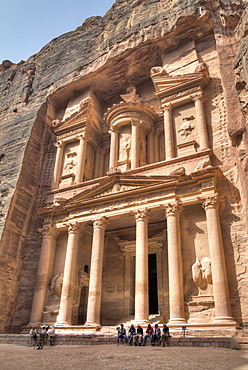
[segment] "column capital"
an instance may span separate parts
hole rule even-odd
[[[200,101],[205,102],[207,99],[204,97],[203,92],[201,92],[191,95],[190,96],[191,100],[194,102],[198,100],[202,100]]]
[[[120,132],[119,131],[119,127],[117,126],[111,126],[108,131],[109,134],[116,133]]]
[[[162,104],[161,107],[163,111],[171,111],[173,108],[173,104],[171,103],[164,103],[166,104]]]
[[[136,211],[134,213],[136,221],[136,222],[141,221],[148,221],[150,217],[149,213],[150,213],[148,209],[146,208],[144,209],[139,209]]]
[[[43,238],[46,237],[52,238],[56,239],[59,233],[59,231],[58,230],[53,228],[49,226],[41,228],[38,228],[38,230],[41,234],[42,233]]]
[[[94,221],[93,220],[93,225],[94,229],[96,228],[100,228],[105,229],[109,222],[110,222],[107,217],[100,217],[100,218]]]
[[[218,206],[217,195],[218,194],[212,194],[214,195],[209,195],[205,197],[198,198],[202,203],[203,208],[206,210],[212,208],[216,208]]]
[[[162,208],[164,208],[166,217],[167,217],[178,214],[180,213],[182,206],[181,202],[177,201],[173,202],[172,202],[165,205],[162,205]]]
[[[88,137],[86,130],[84,130],[84,131],[76,135],[76,137],[79,141],[80,140],[86,139],[87,141]]]
[[[142,122],[141,120],[135,119],[132,118],[130,121],[132,126],[136,126],[137,127],[141,126]]]
[[[57,141],[53,143],[54,146],[58,148],[63,148],[64,144],[64,141],[62,140],[58,141]]]
[[[80,233],[82,231],[83,227],[83,225],[78,223],[79,222],[72,223],[68,222],[68,223],[63,224],[67,227],[68,233]]]

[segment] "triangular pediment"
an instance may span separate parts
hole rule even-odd
[[[99,130],[100,126],[99,120],[95,113],[93,106],[91,102],[91,99],[84,99],[83,103],[80,106],[79,110],[75,112],[74,112],[64,120],[62,121],[56,120],[52,121],[54,122],[53,128],[54,126],[54,133],[58,136],[62,134],[77,130],[86,127],[87,123],[91,126],[97,130]]]
[[[162,72],[155,73],[151,75],[154,86],[157,93],[173,94],[178,91],[182,90],[189,89],[193,86],[198,86],[202,88],[205,88],[208,82],[209,78],[208,71],[206,70],[199,72],[175,76],[171,76],[166,73],[162,73],[163,69]]]
[[[110,176],[102,181],[93,185],[89,188],[88,186],[78,194],[68,200],[63,204],[67,206],[79,204],[82,202],[90,200],[97,200],[101,199],[105,201],[108,199],[111,199],[115,197],[123,196],[123,193],[139,191],[139,190],[151,187],[158,184],[171,182],[175,180],[179,176],[155,176],[151,177],[143,176],[136,176],[114,175],[115,176]]]

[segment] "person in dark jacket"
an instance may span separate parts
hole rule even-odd
[[[155,341],[157,340],[160,345],[161,341],[161,330],[158,325],[159,324],[155,324],[154,332],[153,337],[153,345],[155,345]]]
[[[164,348],[165,346],[165,342],[167,346],[170,346],[170,337],[171,337],[169,333],[169,329],[167,325],[165,324],[163,324],[162,335],[161,339],[162,345]]]
[[[136,347],[137,345],[138,343],[140,347],[141,346],[143,338],[143,327],[142,329],[141,325],[137,325],[137,329],[136,334],[134,338],[134,343]]]
[[[136,333],[136,330],[133,324],[131,324],[131,326],[129,330],[128,341],[128,345],[132,345],[134,337]]]

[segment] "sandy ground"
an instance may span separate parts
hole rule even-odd
[[[0,344],[0,369],[8,370],[37,369],[54,369],[58,370],[77,369],[119,369],[123,370],[130,369],[149,369],[153,370],[160,369],[215,369],[219,370],[224,369],[248,369],[248,351],[242,351],[218,348],[170,347],[137,347],[121,345],[117,346],[116,345],[72,346],[65,345],[50,347],[46,346],[43,350],[36,350],[32,347],[28,347],[5,344]]]

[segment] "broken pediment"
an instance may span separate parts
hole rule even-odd
[[[204,89],[207,85],[209,81],[209,74],[208,69],[206,65],[199,67],[197,68],[195,73],[192,73],[174,76],[170,76],[163,67],[155,67],[151,69],[151,78],[153,82],[157,95],[161,97],[163,96],[173,95],[181,91],[188,90],[195,88]]]
[[[88,127],[94,130],[100,134],[102,129],[101,128],[101,123],[94,105],[93,99],[90,97],[82,99],[75,110],[71,111],[66,115],[62,121],[57,119],[52,122],[52,127],[54,132],[57,136],[68,135],[83,128]]]

